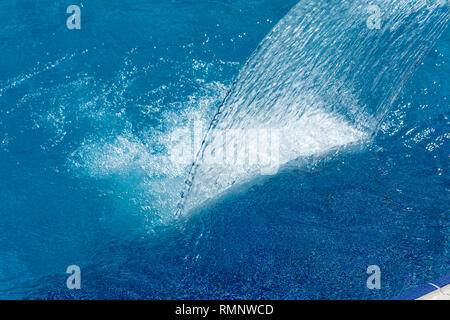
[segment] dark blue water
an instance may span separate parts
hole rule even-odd
[[[429,49],[391,106],[373,140],[354,151],[343,152],[312,160],[297,168],[290,167],[246,189],[220,197],[194,215],[176,220],[169,209],[177,205],[191,161],[176,163],[168,159],[179,141],[172,141],[173,133],[196,120],[207,125],[244,65],[263,38],[298,1],[254,0],[203,1],[175,0],[81,2],[82,30],[66,29],[66,1],[1,0],[0,13],[0,298],[175,299],[245,298],[300,299],[390,299],[410,288],[449,273],[450,212],[448,207],[449,175],[449,73],[450,35],[447,29]],[[75,264],[82,268],[82,290],[71,291],[66,288],[66,267]],[[379,265],[382,271],[382,289],[370,291],[366,286],[368,265]],[[394,85],[386,81],[384,85],[387,91]]]

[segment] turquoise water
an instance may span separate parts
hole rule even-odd
[[[448,142],[449,56],[448,5],[433,7],[434,3],[415,8],[404,1],[379,2],[384,14],[381,25],[392,29],[368,29],[366,1],[318,3],[267,0],[191,1],[109,1],[81,2],[82,30],[67,30],[65,1],[0,1],[0,8],[0,298],[100,299],[249,298],[296,299],[389,299],[414,286],[449,273]],[[217,129],[256,127],[269,124],[284,128],[279,171],[261,178],[255,171],[206,166],[196,152],[217,145]],[[75,264],[82,268],[82,290],[71,291],[66,288],[66,267]],[[379,265],[382,271],[382,289],[371,291],[366,286],[368,265]],[[213,118],[220,121],[206,137],[203,149],[201,143]],[[175,213],[180,202],[184,210],[178,218]],[[230,188],[236,181],[244,186]]]

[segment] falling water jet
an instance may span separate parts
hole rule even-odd
[[[220,149],[226,150],[243,143],[238,140],[225,141],[220,133],[235,129],[244,132],[250,129],[269,128],[279,130],[281,139],[277,146],[281,165],[300,157],[312,155],[322,155],[338,147],[367,140],[376,134],[381,122],[409,77],[423,56],[445,29],[449,19],[449,8],[440,1],[386,0],[316,1],[301,1],[279,22],[261,43],[243,68],[214,117],[191,169],[177,209],[177,215],[186,212],[219,195],[234,185],[250,181],[262,173],[260,168],[254,166],[240,167],[206,161],[209,155]],[[378,20],[371,26],[370,19]]]

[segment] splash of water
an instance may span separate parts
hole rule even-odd
[[[278,132],[279,141],[268,148],[277,153],[278,166],[303,156],[324,154],[335,148],[369,139],[375,135],[381,122],[406,81],[424,54],[433,44],[446,27],[449,17],[448,7],[439,1],[386,0],[358,0],[342,1],[301,1],[282,19],[262,42],[241,72],[214,118],[190,171],[177,213],[186,212],[219,195],[234,185],[247,182],[261,174],[261,165],[239,167],[231,165],[224,160],[223,164],[209,161],[212,154],[216,157],[219,150],[235,150],[236,146],[245,145],[248,154],[252,145],[267,147],[258,137],[254,140],[248,139],[248,131],[263,128],[275,128]],[[225,139],[223,132],[242,132],[234,139]]]

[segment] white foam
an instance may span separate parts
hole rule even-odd
[[[188,208],[193,208],[210,199],[216,198],[231,187],[249,182],[256,177],[276,174],[282,166],[298,158],[324,155],[338,147],[365,141],[369,138],[368,133],[357,129],[351,125],[340,115],[334,114],[320,109],[310,108],[299,118],[293,118],[280,126],[269,128],[266,123],[255,124],[252,120],[252,126],[239,130],[234,129],[221,131],[215,130],[214,137],[206,147],[196,174],[195,187],[189,196]]]
[[[134,213],[137,206],[141,214],[147,215],[151,218],[157,216],[160,222],[169,222],[173,217],[186,174],[194,158],[194,153],[198,146],[194,148],[193,141],[192,123],[200,123],[203,128],[210,122],[211,112],[211,107],[222,100],[227,88],[219,82],[205,84],[198,92],[194,92],[184,101],[178,102],[174,105],[164,106],[163,111],[159,113],[164,129],[157,129],[150,126],[137,132],[133,131],[133,124],[125,125],[117,133],[89,135],[71,153],[68,157],[68,166],[78,177],[106,181],[114,187],[115,198],[118,202],[122,197],[127,201],[132,201],[132,207],[125,209],[127,204],[119,203],[115,206],[122,211],[129,210]],[[117,120],[117,115],[111,115],[105,110],[105,114],[92,120],[96,122],[109,121],[110,116]],[[128,122],[126,114],[121,114],[119,120],[123,123]],[[201,140],[204,133],[200,133],[195,141]]]

